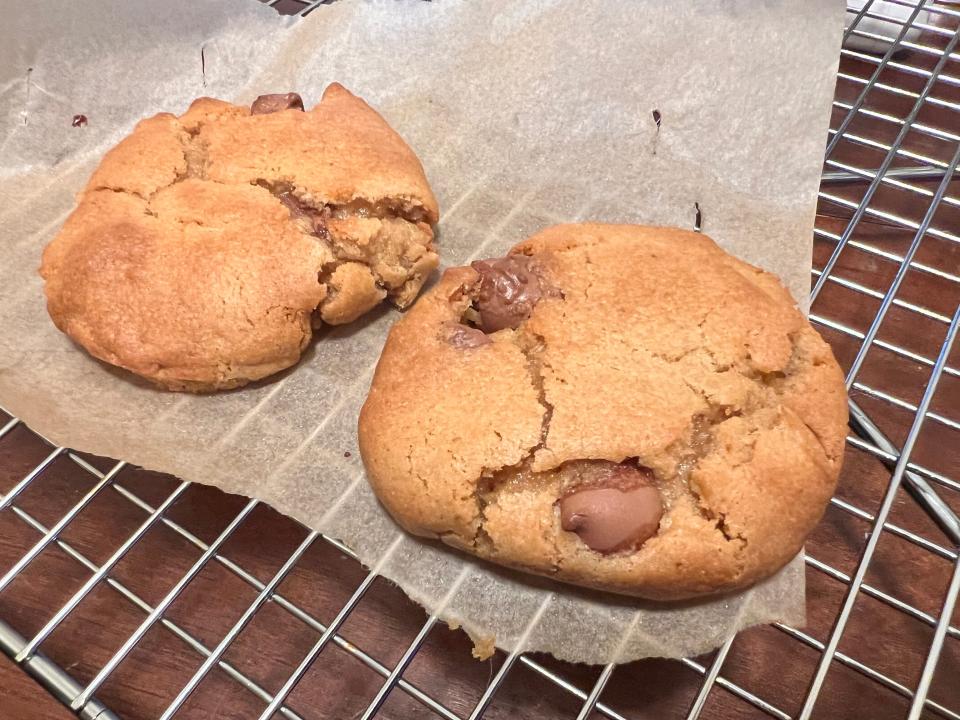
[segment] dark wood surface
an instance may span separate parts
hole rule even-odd
[[[723,667],[721,676],[791,715],[798,713],[820,653],[773,627],[760,627],[739,634]],[[200,664],[202,658],[165,628],[155,627],[96,695],[124,720],[156,717]],[[934,630],[924,623],[862,593],[839,650],[910,689],[915,686]],[[81,683],[89,680],[145,616],[109,586],[101,583],[41,648]],[[403,677],[465,718],[504,659],[500,651],[488,661],[473,660],[469,638],[442,625],[433,630]],[[628,718],[674,718],[686,715],[703,678],[677,661],[647,660],[616,669],[600,701]],[[319,635],[272,602],[266,605],[227,653],[226,660],[269,691],[276,691]],[[291,696],[288,704],[305,718],[354,718],[361,714],[383,679],[341,648],[329,645]],[[88,577],[88,571],[56,546],[45,550],[0,596],[0,618],[30,637]],[[426,620],[423,611],[389,583],[378,579],[342,628],[342,636],[387,667],[392,668]],[[949,581],[951,562],[892,534],[884,533],[866,583],[936,617]],[[166,616],[209,646],[215,645],[257,592],[217,563],[210,563],[174,604]],[[325,622],[330,622],[365,575],[362,567],[326,543],[317,543],[282,584],[279,593]],[[165,526],[157,526],[121,561],[112,575],[151,604],[157,602],[201,552]],[[258,508],[222,551],[262,581],[268,580],[305,535],[303,527],[265,508]],[[63,540],[99,564],[141,523],[146,514],[114,490],[105,490],[64,530]],[[910,703],[901,695],[837,662],[833,663],[815,718],[903,718]],[[484,717],[535,719],[576,716],[581,701],[518,662]],[[95,483],[92,475],[62,456],[17,501],[18,506],[49,527]],[[832,506],[808,543],[809,554],[845,573],[853,573],[870,524]],[[264,703],[218,670],[209,675],[178,717],[201,719],[257,717]],[[244,500],[196,485],[169,511],[170,518],[210,542],[241,507]],[[873,349],[860,377],[869,386],[915,404],[923,392],[930,368],[881,349]],[[70,715],[0,655],[0,718],[59,719]],[[872,514],[887,488],[890,472],[872,456],[848,447],[838,496]],[[881,328],[879,338],[934,359],[947,328],[944,323],[895,306]],[[803,631],[822,643],[828,636],[847,586],[812,568],[808,572],[808,622]],[[0,492],[6,492],[50,451],[47,445],[20,426],[0,441]],[[812,311],[863,332],[878,309],[879,300],[828,282]],[[956,478],[960,451],[957,429],[928,419],[913,460],[937,472]],[[960,285],[911,269],[898,297],[950,316],[960,300]],[[841,255],[835,275],[884,293],[898,264],[850,247]],[[960,639],[949,637],[929,697],[960,713]],[[40,535],[7,509],[0,513],[0,573],[5,572]],[[888,252],[903,254],[913,232],[868,216],[853,238]],[[948,540],[904,492],[900,492],[890,521],[944,547]],[[913,413],[858,393],[858,400],[895,443],[904,441]],[[175,479],[127,467],[117,481],[154,505],[175,487]],[[720,685],[711,692],[702,717],[719,719],[768,717]],[[926,237],[916,260],[952,273],[960,273],[960,248],[953,242]],[[873,206],[919,220],[926,206],[923,198],[901,190],[883,188]],[[532,658],[588,693],[601,668],[566,664],[536,654]],[[437,717],[401,690],[394,690],[378,717],[400,719]],[[933,410],[954,419],[960,416],[960,379],[945,374]],[[949,143],[911,131],[904,147],[945,160],[955,148]],[[878,167],[883,154],[843,141],[834,157],[861,167]],[[851,213],[841,205],[820,203],[817,227],[840,234]],[[858,340],[829,329],[822,331],[846,368],[856,352]],[[909,101],[874,91],[867,106],[902,117],[911,109]],[[892,140],[897,126],[859,118],[852,129],[871,138]],[[944,109],[920,114],[925,123],[958,131],[960,114]],[[960,234],[960,212],[946,207],[934,219],[937,226]],[[918,91],[924,79],[889,70],[883,81]],[[858,201],[867,183],[832,185],[829,192]],[[868,63],[845,60],[842,70],[866,78],[873,70]],[[934,95],[959,102],[960,88],[940,82]],[[822,266],[833,246],[822,239],[815,246],[815,265]],[[861,88],[841,80],[837,97],[852,101]],[[939,492],[960,512],[960,493],[940,486]],[[932,68],[932,58],[914,54],[901,61]],[[105,471],[113,462],[94,458],[94,464]],[[960,197],[960,184],[954,182],[949,194]],[[960,367],[960,348],[950,362]],[[956,62],[946,71],[960,77]],[[696,660],[709,666],[712,654]]]
[[[0,716],[5,720],[72,720],[75,716],[51,696],[9,659],[0,653]]]

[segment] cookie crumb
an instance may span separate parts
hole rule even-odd
[[[353,454],[349,451],[345,451],[343,454],[343,457],[346,458],[350,458],[352,455]]]
[[[81,128],[86,126],[88,122],[87,116],[83,114],[75,114],[72,119],[71,126],[77,128],[77,127]]]
[[[474,643],[471,653],[474,658],[481,661],[491,658],[495,652],[495,636],[484,636],[479,638],[472,638]]]
[[[653,119],[657,127],[658,132],[661,125],[662,115],[658,109],[654,109],[652,112]]]

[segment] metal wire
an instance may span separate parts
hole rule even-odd
[[[909,711],[908,720],[918,720],[924,708],[924,703],[935,671],[941,655],[942,649],[960,590],[960,556],[955,562],[951,582],[948,588],[932,642],[928,652],[920,680]]]
[[[815,281],[812,302],[826,284],[880,301],[879,310],[866,329],[856,329],[841,319],[812,312],[811,321],[861,343],[848,377],[849,386],[888,407],[913,414],[911,428],[901,451],[881,435],[850,436],[847,444],[894,468],[880,508],[873,514],[838,496],[832,506],[872,526],[857,568],[849,575],[808,553],[805,565],[845,587],[844,603],[826,643],[785,624],[775,625],[782,633],[822,654],[799,717],[810,717],[833,661],[910,700],[910,718],[919,718],[923,710],[958,720],[958,712],[926,697],[947,637],[960,640],[960,629],[950,624],[960,588],[960,560],[951,523],[943,526],[952,540],[949,548],[888,521],[894,495],[902,481],[935,494],[934,485],[960,492],[960,481],[911,461],[911,453],[926,419],[954,431],[960,430],[960,421],[929,407],[941,375],[960,378],[960,370],[947,364],[947,356],[957,334],[960,309],[952,316],[896,296],[910,269],[960,286],[960,274],[916,260],[924,237],[960,244],[956,230],[935,222],[939,207],[960,208],[960,198],[951,195],[949,185],[960,158],[960,133],[917,119],[926,106],[960,113],[960,104],[935,95],[938,86],[960,86],[960,79],[943,71],[947,62],[960,60],[957,30],[916,21],[922,10],[956,22],[960,12],[922,0],[886,0],[911,10],[908,21],[900,21],[873,7],[872,0],[850,15],[845,37],[860,36],[890,43],[881,58],[844,48],[843,55],[876,66],[868,78],[840,72],[838,78],[860,89],[854,101],[834,100],[834,107],[846,113],[837,127],[830,129],[820,199],[852,214],[840,235],[818,227],[816,237],[834,244],[826,265],[811,270]],[[106,720],[117,717],[94,696],[154,625],[170,632],[203,658],[201,666],[161,715],[170,719],[214,666],[265,703],[261,719],[277,713],[290,720],[310,717],[309,711],[294,712],[287,698],[324,648],[333,643],[384,679],[361,718],[373,718],[395,688],[405,693],[440,718],[459,720],[460,716],[403,677],[438,622],[440,610],[427,618],[396,664],[389,668],[340,635],[342,626],[374,582],[402,537],[367,575],[328,626],[275,590],[318,537],[354,559],[351,550],[335,540],[311,532],[267,584],[221,553],[223,544],[257,505],[250,501],[209,545],[164,514],[190,487],[183,482],[156,508],[122,483],[123,462],[102,473],[65,447],[55,447],[0,499],[0,506],[38,533],[39,538],[0,580],[1,592],[47,548],[56,546],[91,573],[81,587],[30,640],[0,619],[0,647],[82,718]],[[146,614],[139,625],[85,687],[41,653],[42,642],[79,604],[100,582]],[[837,650],[857,595],[864,594],[934,630],[917,687],[912,690],[859,659]],[[266,602],[273,603],[320,637],[275,694],[269,692],[222,658],[228,647]],[[863,581],[879,538],[884,531],[954,563],[949,586],[937,617]],[[258,595],[214,649],[209,648],[164,615],[175,599],[206,565],[215,562],[252,587]],[[163,525],[201,550],[201,556],[154,607],[111,575],[117,563],[154,525]],[[577,720],[596,712],[612,720],[627,719],[601,699],[616,671],[614,662],[603,667],[590,689],[580,687],[521,651],[549,604],[549,596],[534,614],[469,714],[469,720],[481,718],[515,667],[524,667],[581,702]],[[59,536],[91,500],[110,489],[147,514],[142,524],[99,566]],[[17,504],[20,494],[66,458],[90,473],[93,483],[80,500],[48,528]],[[699,718],[714,688],[719,688],[769,716],[788,720],[789,713],[752,691],[723,676],[723,667],[735,640],[730,637],[706,665],[688,657],[680,663],[702,679],[686,717]],[[857,379],[869,352],[887,352],[930,369],[930,378],[921,400],[917,405]],[[935,359],[881,337],[885,318],[892,307],[948,328]],[[836,273],[837,260],[850,248],[897,267],[893,281],[882,291]],[[853,237],[862,219],[871,218],[914,233],[903,255]],[[923,202],[924,217],[919,222],[877,206],[873,199],[881,186]],[[831,157],[842,140],[884,153],[878,168],[859,167]],[[872,92],[894,95],[914,102],[906,118],[867,107]],[[911,132],[954,147],[947,160],[903,146]],[[850,130],[857,116],[880,122],[897,133],[892,143]],[[920,93],[880,81],[888,69],[915,76],[926,83]],[[861,30],[857,25],[865,17],[899,26],[895,36]],[[931,69],[893,58],[901,48],[937,59]],[[944,48],[905,38],[912,27],[948,39]],[[854,183],[867,184],[864,196],[856,202],[826,187]],[[20,425],[15,417],[0,426],[0,442]],[[324,1],[305,0],[299,14],[306,15]],[[467,574],[466,569],[446,597],[453,598]],[[940,183],[935,190],[916,183],[931,180]],[[899,160],[913,163],[908,167],[894,166]]]
[[[847,655],[838,651],[834,655],[835,660],[877,683],[891,690],[904,697],[913,700],[919,697],[923,700],[921,704],[941,716],[955,720],[960,720],[960,715],[941,705],[922,696],[915,695],[909,688]],[[803,632],[780,623],[774,623],[775,627],[791,637],[822,653],[824,649],[824,644],[818,640]]]
[[[872,343],[909,269],[909,263],[916,253],[934,216],[938,209],[960,160],[960,147],[959,145],[948,167],[905,255],[905,262],[901,264],[883,299],[879,310],[865,335],[864,339],[847,375],[846,383],[848,388],[854,383]],[[959,35],[952,41],[951,46],[955,45]],[[877,181],[876,177],[870,187],[875,187]],[[842,247],[843,239],[837,248]],[[825,280],[825,274],[820,276]],[[882,167],[879,175],[884,171]]]
[[[700,688],[696,697],[687,716],[687,720],[697,720],[705,706],[713,685],[717,680],[720,671],[735,638],[732,636],[718,649],[709,669],[705,674],[704,681]]]
[[[276,695],[260,716],[261,720],[268,720],[326,646],[332,636],[339,628],[360,601],[378,575],[381,568],[389,559],[404,539],[399,534],[374,568],[368,574],[365,579],[342,608],[333,621],[290,676]]]
[[[937,386],[960,325],[960,307],[958,307],[941,348],[940,354],[931,374],[917,413],[912,424],[879,511],[876,515],[872,529],[841,609],[812,681],[799,717],[800,720],[808,720],[811,716],[839,642],[848,621],[871,559],[876,549],[886,519],[891,509],[909,458],[925,419],[925,415]]]
[[[97,689],[176,599],[190,581],[199,573],[220,547],[233,533],[258,504],[258,500],[250,500],[234,518],[187,572],[181,578],[161,601],[150,612],[138,628],[129,637],[71,704],[72,709],[77,710],[83,707]]]
[[[780,720],[791,720],[790,715],[783,710],[753,693],[748,691],[725,678],[719,675],[711,676],[710,670],[693,659],[683,658],[680,662],[685,666],[697,672],[705,677],[705,682],[700,692],[709,692],[715,685],[724,689],[765,713]]]
[[[525,631],[515,643],[515,647],[508,655],[487,687],[471,713],[468,720],[478,720],[482,715],[492,700],[495,693],[506,679],[508,674],[524,648],[530,635],[537,625],[540,619],[553,599],[552,593],[545,596],[541,604],[527,623]]]
[[[860,108],[865,101],[871,88],[878,80],[883,67],[888,64],[900,43],[905,37],[922,8],[922,1],[914,8],[891,45],[884,55],[877,68],[853,104],[853,110]],[[835,149],[838,142],[844,135],[855,117],[855,113],[851,112],[844,118],[835,134],[828,142],[825,155],[829,158]],[[844,32],[844,40],[845,42],[863,16],[860,13]]]
[[[399,661],[369,704],[360,720],[370,720],[377,712],[400,677],[421,647],[451,600],[455,597],[469,573],[469,567],[465,566],[431,615],[408,647]],[[266,712],[261,716],[262,720],[266,720],[269,716]]]
[[[907,469],[904,473],[904,481],[908,490],[940,527],[954,545],[960,547],[960,520],[949,505],[943,501],[929,483],[916,473]],[[857,403],[850,399],[848,403],[850,414],[850,425],[856,432],[884,449],[891,455],[899,455],[900,451],[892,443],[872,421]]]
[[[270,599],[277,587],[319,535],[318,531],[311,531],[286,561],[226,634],[217,646],[204,661],[194,674],[160,716],[160,720],[169,720],[177,711],[231,644],[252,619],[261,606]]]
[[[220,660],[217,666],[243,687],[267,703],[274,697],[227,662]],[[402,678],[397,685],[437,714],[450,720],[457,720],[457,716]],[[327,629],[322,623],[280,595],[274,593],[273,602],[286,610],[314,631],[323,632]],[[211,651],[198,640],[170,620],[163,617],[161,625],[203,657],[208,657]],[[358,648],[341,637],[335,635],[334,642],[380,675],[386,676],[389,670]],[[107,576],[105,583],[149,616],[155,609],[116,579]],[[214,559],[260,592],[264,586],[257,579],[225,557],[214,555]],[[56,545],[69,556],[94,573],[100,568],[65,541],[57,540]],[[22,509],[12,505],[13,512],[32,528],[43,534],[49,531],[46,527]],[[108,720],[108,716],[100,715],[102,706],[94,699],[90,699],[81,710],[81,714],[88,709],[98,720]],[[65,694],[56,696],[71,707],[83,688],[74,682],[75,690],[64,690]],[[11,656],[16,655],[26,642],[22,638],[16,642],[5,645],[4,650]],[[203,543],[175,524],[165,519],[165,522],[187,539],[193,538],[198,547],[207,548]],[[282,706],[279,711],[290,720],[301,720],[300,716],[288,708]],[[150,510],[150,506],[128,491],[126,497],[136,504]],[[74,455],[76,462],[92,473],[99,474],[93,467]],[[324,537],[327,542],[339,549],[345,549],[337,541]],[[0,638],[9,627],[0,620]],[[50,681],[47,673],[39,676],[40,682]],[[30,669],[30,663],[39,656],[35,655],[26,661],[26,667]],[[114,489],[121,490],[120,485],[114,485]]]
[[[20,558],[0,580],[0,591],[4,590],[50,543],[58,537],[60,533],[93,499],[102,490],[112,482],[113,478],[123,467],[126,463],[118,463],[66,513],[62,516],[55,526],[51,529]],[[43,463],[26,476],[32,480],[38,468],[47,467]],[[21,488],[22,482],[15,489],[17,493]],[[12,492],[8,497],[12,503]],[[58,457],[63,449],[58,449]]]
[[[577,720],[586,720],[591,714],[599,699],[600,695],[612,676],[613,672],[616,667],[615,663],[611,662],[605,666],[590,692],[586,698],[577,716]]]
[[[21,662],[31,655],[36,649],[59,625],[106,575],[160,517],[183,493],[189,486],[189,482],[183,482],[164,501],[151,516],[147,518],[139,528],[123,542],[111,556],[55,614],[47,623],[23,648],[13,659],[17,662]]]
[[[925,98],[929,96],[948,58],[945,54],[937,63],[935,73],[930,76],[913,107],[901,127],[890,151],[888,151],[862,199],[855,209],[852,217],[841,235],[840,240],[824,267],[811,292],[811,303],[816,299],[850,237],[859,224],[880,184],[880,180],[890,168],[897,156],[893,148],[902,145],[921,109]],[[895,42],[884,56],[883,61],[879,63],[871,81],[867,83],[857,100],[853,105],[854,110],[861,107],[874,83],[888,62],[923,5],[921,0],[902,29]],[[843,134],[857,113],[851,111],[844,119],[836,133],[832,136],[827,146],[826,157],[830,158]],[[928,208],[928,214],[918,229],[917,244],[929,226],[932,213]],[[954,34],[947,46],[951,52],[960,38],[960,34]],[[873,324],[878,325],[883,316],[879,312]],[[945,182],[938,191],[941,197],[945,191]],[[952,167],[957,166],[955,157]],[[915,252],[913,244],[910,249]],[[850,376],[855,377],[856,371]],[[869,343],[863,345],[868,348]]]

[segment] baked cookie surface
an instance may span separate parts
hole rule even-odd
[[[495,562],[581,585],[653,599],[678,599],[739,589],[774,573],[795,555],[825,509],[841,467],[847,415],[843,376],[828,346],[811,327],[776,278],[730,256],[703,235],[674,229],[608,225],[569,225],[550,228],[516,246],[507,257],[447,270],[437,285],[392,328],[359,420],[360,447],[370,482],[386,508],[409,532],[435,538]]]
[[[309,112],[295,93],[261,96],[249,107],[201,97],[180,117],[164,113],[141,121],[130,135],[107,153],[78,198],[78,206],[44,252],[41,268],[50,316],[58,327],[97,358],[131,371],[171,390],[207,391],[237,387],[296,364],[316,325],[348,323],[387,299],[399,307],[408,306],[438,262],[432,227],[439,219],[436,202],[415,154],[371,107],[335,83]]]

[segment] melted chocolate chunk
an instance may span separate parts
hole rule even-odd
[[[291,215],[294,219],[305,217],[309,214],[305,208],[291,192],[282,192],[277,194],[277,198],[287,207]]]
[[[481,330],[457,323],[450,323],[447,328],[446,339],[450,344],[457,348],[466,349],[474,348],[489,344],[493,341]]]
[[[485,334],[508,328],[515,329],[529,317],[535,305],[542,297],[557,294],[537,271],[532,258],[524,255],[509,255],[503,258],[475,261],[471,266],[480,274],[480,284],[475,304],[479,317],[479,327]]]
[[[597,478],[593,483],[575,488],[559,500],[562,530],[575,533],[592,550],[604,554],[637,549],[657,532],[663,509],[659,492],[652,482],[652,475],[648,470],[623,464],[611,465],[611,469]]]
[[[251,115],[263,114],[267,114],[289,109],[295,109],[303,111],[304,107],[301,97],[296,93],[283,93],[279,94],[273,94],[261,95],[254,100],[251,106]]]
[[[288,209],[292,218],[297,219],[303,218],[308,220],[311,224],[313,232],[319,237],[329,239],[329,234],[327,223],[327,218],[329,214],[329,209],[318,210],[302,203],[289,191],[276,193],[276,196]]]

